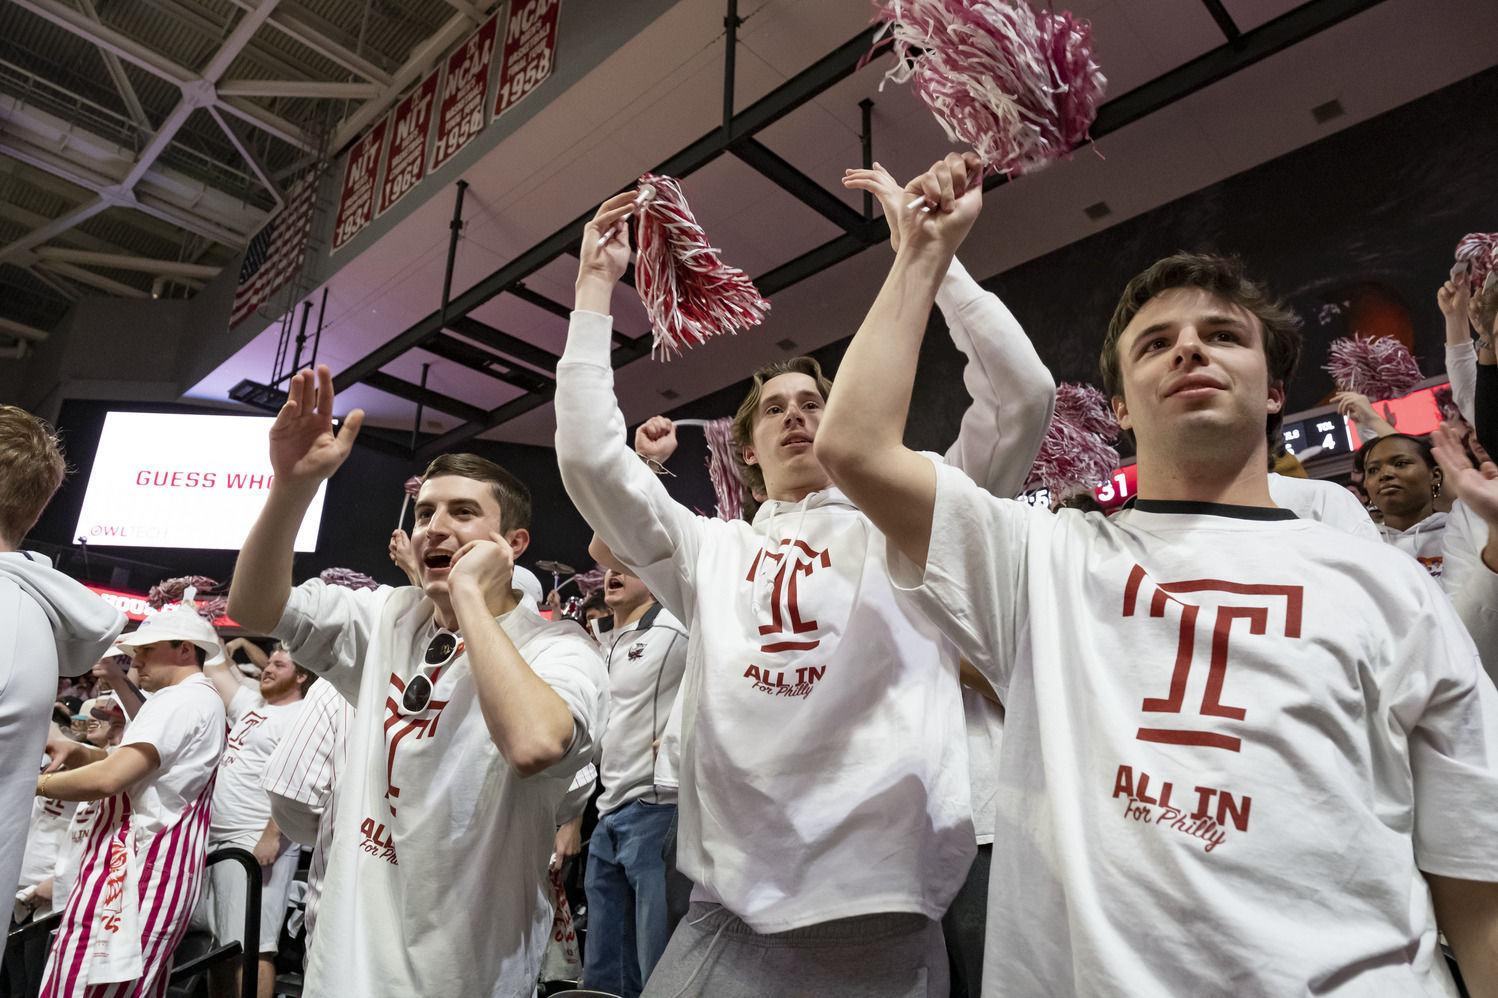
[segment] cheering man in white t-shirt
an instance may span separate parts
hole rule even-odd
[[[1266,459],[1300,343],[1293,316],[1222,258],[1182,255],[1158,262],[1126,287],[1103,346],[1104,382],[1121,423],[1138,441],[1138,502],[1118,515],[1048,515],[989,495],[901,442],[920,342],[938,281],[977,214],[982,196],[974,161],[950,156],[910,187],[930,210],[909,210],[898,260],[847,354],[816,450],[835,478],[890,538],[890,572],[907,599],[951,635],[1002,696],[1008,714],[996,765],[999,788],[983,991],[987,995],[1456,994],[1437,942],[1437,921],[1454,948],[1473,994],[1493,994],[1498,904],[1498,728],[1493,689],[1453,609],[1411,559],[1274,506],[1267,487]]]
[[[794,358],[760,370],[735,420],[734,437],[754,490],[767,497],[750,522],[706,518],[675,502],[626,442],[610,364],[610,297],[630,258],[625,218],[634,206],[631,191],[605,202],[585,228],[568,343],[557,369],[557,455],[567,492],[603,542],[690,631],[682,698],[678,864],[695,885],[694,900],[642,993],[652,997],[854,993],[867,996],[947,995],[947,955],[938,922],[969,871],[975,851],[957,653],[935,627],[898,606],[883,567],[884,540],[854,504],[831,484],[811,450],[831,384],[811,357]],[[1024,475],[1043,436],[1055,386],[1012,314],[953,262],[942,286],[942,304],[954,341],[969,359],[963,378],[974,400],[950,454],[957,466],[987,485]]]
[[[67,757],[70,764],[93,760],[66,772],[44,773],[37,781],[36,796],[71,801],[100,801],[48,961],[42,992],[43,998],[96,998],[116,994],[164,996],[172,957],[200,894],[216,769],[225,744],[224,705],[201,670],[205,662],[218,662],[221,651],[215,630],[193,607],[189,588],[185,603],[153,615],[118,644],[133,655],[142,688],[151,695],[128,723],[119,747],[111,754],[80,745]]]
[[[217,777],[209,836],[209,850],[230,846],[250,850],[263,869],[258,946],[253,951],[243,938],[246,887],[244,870],[236,863],[220,863],[209,869],[205,894],[193,919],[210,930],[219,943],[240,942],[248,966],[251,954],[258,954],[258,993],[261,998],[271,998],[275,981],[275,959],[290,888],[300,853],[281,832],[271,813],[271,802],[260,782],[272,753],[299,716],[308,684],[316,677],[296,664],[285,648],[278,648],[264,662],[256,691],[237,680],[234,667],[227,662],[203,670],[225,703],[231,728]],[[238,986],[226,989],[238,994]]]
[[[552,919],[546,874],[558,806],[578,770],[587,765],[607,710],[607,679],[596,645],[569,621],[548,621],[521,603],[512,581],[513,560],[529,543],[530,495],[523,483],[499,466],[473,455],[443,455],[428,465],[416,503],[412,546],[421,586],[354,591],[313,580],[291,588],[294,534],[320,484],[343,464],[363,416],[355,409],[335,437],[331,375],[324,367],[296,374],[269,438],[275,481],[238,561],[230,595],[230,614],[247,628],[274,633],[356,706],[319,917],[307,968],[306,993],[375,996],[464,995],[473,998],[531,998]]]

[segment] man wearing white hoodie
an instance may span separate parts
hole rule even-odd
[[[25,846],[36,772],[42,761],[50,710],[59,675],[74,676],[88,672],[124,626],[124,615],[79,584],[51,568],[45,557],[18,549],[62,481],[67,469],[56,437],[42,421],[14,406],[0,406],[0,760],[0,855],[0,883],[16,884]]]
[[[798,358],[759,373],[736,421],[736,441],[766,499],[751,522],[707,519],[674,502],[624,439],[625,422],[614,398],[609,353],[611,292],[630,258],[622,223],[632,209],[632,192],[606,201],[585,229],[571,330],[557,373],[557,455],[568,494],[603,541],[689,629],[683,699],[678,864],[697,886],[693,902],[646,987],[644,995],[946,995],[947,965],[939,924],[975,854],[956,652],[940,632],[899,610],[883,569],[884,539],[830,482],[811,449],[830,384],[810,358]],[[1054,384],[1013,317],[954,263],[939,299],[955,340],[970,360],[964,379],[975,402],[948,457],[984,484],[1029,467],[1048,420]]]

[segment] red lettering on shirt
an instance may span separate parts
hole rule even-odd
[[[1240,622],[1252,636],[1268,634],[1270,613],[1283,607],[1283,637],[1299,639],[1305,594],[1301,586],[1250,584],[1213,579],[1158,583],[1148,577],[1144,569],[1136,563],[1126,583],[1122,617],[1133,617],[1147,582],[1151,588],[1148,617],[1163,618],[1172,607],[1179,615],[1177,650],[1167,693],[1164,697],[1145,697],[1140,708],[1147,713],[1186,714],[1185,694],[1196,656],[1198,619],[1204,609],[1213,615],[1208,668],[1199,717],[1245,721],[1247,709],[1224,702],[1224,686],[1227,676],[1233,624]],[[1221,731],[1183,728],[1139,727],[1136,737],[1141,741],[1218,748],[1235,752],[1241,751],[1241,738]],[[1177,598],[1176,594],[1219,592],[1236,596],[1264,597],[1268,605],[1221,605],[1212,610]]]

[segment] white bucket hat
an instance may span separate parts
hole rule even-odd
[[[196,590],[190,587],[184,591],[182,602],[147,617],[135,631],[121,636],[115,644],[129,654],[144,646],[165,641],[188,641],[205,651],[205,665],[217,665],[223,662],[222,647],[214,627],[197,612],[194,601]]]

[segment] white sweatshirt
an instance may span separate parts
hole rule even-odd
[[[125,623],[124,615],[101,598],[52,567],[44,556],[21,552],[0,552],[0,759],[5,761],[0,770],[0,883],[18,884],[37,775],[41,765],[50,714],[59,676],[76,676],[88,671],[106,651]]]
[[[707,898],[720,901],[758,932],[774,932],[867,913],[905,911],[940,917],[963,881],[974,851],[962,704],[953,646],[937,629],[899,609],[884,566],[885,539],[836,488],[813,493],[798,503],[767,501],[751,523],[704,518],[677,504],[626,444],[609,361],[610,319],[574,311],[566,350],[557,370],[557,453],[567,492],[601,539],[687,627],[691,635],[684,681],[678,864]],[[964,379],[975,402],[949,455],[985,483],[1025,475],[1048,422],[1054,385],[1011,315],[956,268],[942,294],[955,340],[971,358]]]

